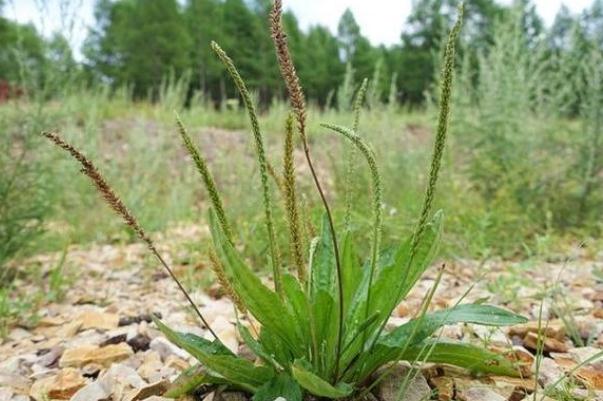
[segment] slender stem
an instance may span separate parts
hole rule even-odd
[[[175,274],[159,253],[155,247],[152,242],[147,239],[143,239],[146,243],[148,247],[160,262],[166,270],[177,285],[186,298],[189,303],[193,308],[196,314],[206,327],[211,334],[216,340],[221,341],[217,335],[213,330],[210,325],[204,317],[189,294]]]
[[[82,165],[82,171],[92,182],[101,196],[116,214],[120,216],[129,227],[132,228],[139,238],[144,241],[150,250],[159,261],[177,285],[188,301],[197,315],[216,340],[221,341],[204,317],[197,306],[172,270],[157,250],[152,240],[146,233],[135,217],[129,210],[118,195],[114,191],[94,164],[81,152],[63,139],[55,133],[49,132],[45,132],[41,134],[50,140],[55,144],[67,152]]]
[[[345,181],[346,212],[345,210],[344,225],[348,231],[351,229],[352,208],[354,192],[353,185],[353,181],[355,162],[356,149],[353,147],[349,149]],[[359,123],[360,119],[360,114],[368,86],[368,79],[365,78],[362,83],[357,93],[354,101],[353,114],[353,122],[352,131],[358,136]]]
[[[259,165],[266,221],[271,254],[271,258],[275,290],[281,298],[284,297],[282,286],[280,258],[278,248],[276,242],[276,237],[273,219],[272,204],[268,179],[268,163],[256,110],[254,103],[244,81],[240,75],[233,62],[223,49],[215,42],[211,42],[211,47],[227,70],[239,92],[249,116]]]
[[[372,285],[376,268],[378,262],[382,225],[382,214],[381,210],[382,202],[382,191],[381,178],[378,169],[375,156],[372,150],[366,142],[353,131],[343,127],[329,124],[322,124],[322,126],[342,135],[350,141],[362,154],[366,159],[371,173],[373,189],[373,240],[371,252],[371,260],[368,285],[367,288],[367,297],[365,311],[365,319],[368,319],[370,311],[370,306],[372,291]],[[363,336],[363,342],[366,341],[367,330]]]
[[[318,192],[327,216],[332,239],[335,256],[338,284],[339,316],[336,352],[335,371],[335,377],[338,376],[343,338],[344,300],[342,275],[338,244],[332,214],[327,200],[316,173],[310,154],[306,131],[306,118],[305,97],[303,91],[299,82],[299,78],[292,60],[282,22],[282,0],[274,0],[273,8],[270,16],[271,24],[272,36],[281,73],[284,79],[291,102],[292,107],[296,116],[299,131],[302,141],[305,157]]]

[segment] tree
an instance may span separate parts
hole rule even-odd
[[[577,20],[566,5],[562,5],[557,14],[548,34],[548,42],[552,50],[567,50],[571,44],[571,38],[572,30],[577,21]]]
[[[599,48],[603,50],[603,0],[595,0],[588,10],[585,10],[582,17],[587,38],[596,44]]]
[[[337,30],[339,43],[341,50],[341,55],[344,62],[349,62],[356,52],[359,40],[361,39],[360,28],[351,10],[347,8],[340,19]]]
[[[302,68],[299,72],[300,78],[304,84],[308,97],[314,99],[318,100],[320,104],[324,104],[330,92],[336,89],[341,81],[343,75],[344,67],[338,56],[339,51],[338,40],[330,32],[327,28],[320,26],[313,26],[309,31],[305,46],[307,50]]]
[[[460,0],[418,0],[414,6],[401,37],[403,47],[392,49],[394,53],[388,64],[398,78],[398,84],[404,100],[416,103],[423,101],[424,93],[431,87],[435,75],[437,51],[454,19]],[[465,14],[463,32],[463,42],[471,43],[472,58],[478,52],[487,48],[493,41],[493,30],[494,22],[502,17],[505,9],[493,0],[471,0],[465,2]]]
[[[176,0],[155,0],[151,2],[140,0],[119,1],[114,3],[108,0],[99,0],[95,12],[99,27],[92,33],[86,46],[85,53],[93,69],[117,85],[132,84],[135,96],[140,97],[150,94],[156,97],[157,89],[164,77],[171,73],[178,75],[184,73],[190,66],[189,59],[190,40],[183,17]]]
[[[45,61],[45,45],[44,41],[32,24],[19,24],[11,21],[3,17],[0,17],[0,79],[12,83],[28,87],[30,90],[36,87],[41,83],[43,76],[43,69]]]

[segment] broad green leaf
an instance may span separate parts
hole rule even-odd
[[[403,246],[398,257],[408,266],[408,270],[404,272],[403,276],[404,280],[402,284],[397,305],[402,298],[404,298],[423,274],[433,260],[438,250],[442,230],[443,216],[443,212],[439,209],[434,215],[432,219],[426,226],[417,246],[414,258],[413,257],[411,262],[410,246]]]
[[[255,355],[261,359],[266,363],[276,369],[282,369],[282,366],[266,351],[261,343],[254,338],[249,331],[249,329],[240,323],[238,323],[237,326],[240,335],[244,342]]]
[[[289,375],[283,374],[279,374],[272,379],[257,390],[252,399],[254,401],[273,401],[279,397],[283,397],[288,401],[302,401],[302,390],[298,384]]]
[[[170,386],[168,390],[164,395],[164,397],[177,399],[183,396],[191,393],[195,391],[201,386],[209,384],[223,384],[227,383],[224,379],[212,376],[207,371],[207,370],[200,365],[195,365],[182,372]]]
[[[331,294],[335,293],[337,289],[336,264],[330,227],[326,216],[324,216],[322,225],[321,234],[312,255],[311,262],[311,270],[310,275],[311,279],[310,290],[310,297],[312,298],[321,290]]]
[[[311,259],[310,288],[311,323],[314,331],[315,341],[318,348],[318,354],[314,361],[314,368],[323,375],[328,375],[334,367],[335,357],[335,349],[337,345],[337,337],[339,317],[338,300],[338,290],[336,272],[336,262],[331,233],[327,219],[324,216],[320,239],[317,243]]]
[[[495,326],[499,327],[525,323],[527,319],[514,313],[491,305],[469,304],[463,304],[447,309],[427,314],[419,319],[413,320],[405,324],[400,326],[379,340],[379,344],[391,347],[401,347],[404,342],[408,341],[413,331],[416,332],[414,342],[421,341],[435,332],[441,326],[459,323],[471,323],[480,325]]]
[[[335,387],[307,369],[301,361],[297,360],[292,367],[292,373],[297,382],[305,389],[313,395],[335,399],[346,397],[352,393],[353,389],[348,383],[338,383]]]
[[[371,292],[371,304],[368,309],[370,314],[377,312],[381,315],[372,328],[368,330],[369,333],[381,326],[389,317],[391,312],[400,301],[409,291],[430,264],[436,252],[438,240],[441,231],[442,221],[442,213],[437,211],[431,222],[427,224],[416,251],[415,257],[410,260],[411,237],[402,243],[395,253],[386,252],[380,257]],[[348,338],[356,333],[359,325],[365,320],[368,282],[368,274],[364,275],[362,284],[358,288],[347,318],[347,332]]]
[[[217,351],[219,348],[212,345],[207,345],[205,340],[193,335],[189,334],[184,335],[174,331],[157,319],[153,319],[163,334],[173,343],[186,351],[198,360],[211,372],[215,372],[229,381],[249,391],[255,391],[260,386],[269,380],[274,376],[274,371],[268,367],[256,366],[251,362],[235,356]]]
[[[341,261],[342,265],[342,276],[344,295],[344,304],[345,308],[344,313],[346,313],[350,306],[352,299],[358,288],[361,282],[363,274],[359,259],[354,246],[353,237],[349,231],[346,234],[343,244],[343,249]]]
[[[226,275],[244,304],[259,322],[273,333],[281,338],[296,355],[302,355],[303,349],[296,320],[287,309],[277,294],[265,286],[261,281],[243,261],[237,252],[226,238],[216,221],[215,212],[210,209],[210,226],[215,248],[223,264]]]
[[[438,363],[445,363],[461,367],[474,372],[517,377],[521,374],[515,365],[503,356],[492,352],[480,347],[465,343],[439,340],[429,340],[408,348],[404,353],[402,359],[405,360],[416,360],[418,357],[420,361]]]
[[[383,364],[396,360],[406,348],[411,347],[429,338],[436,330],[445,325],[460,323],[470,323],[494,326],[504,326],[525,323],[525,318],[503,309],[488,305],[464,304],[448,309],[431,313],[400,326],[391,332],[381,337],[372,351],[364,356],[361,362],[363,366],[361,377],[364,377]]]
[[[306,295],[297,279],[291,275],[286,273],[282,278],[283,289],[285,294],[285,301],[295,318],[302,338],[307,347],[311,341],[310,325],[309,306],[309,301]]]
[[[283,367],[289,366],[295,358],[288,346],[281,340],[281,338],[273,334],[270,330],[263,326],[260,331],[259,342],[262,345],[263,349]]]

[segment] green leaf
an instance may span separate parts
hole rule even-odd
[[[289,366],[295,358],[292,354],[290,349],[287,346],[281,339],[281,338],[273,334],[270,330],[263,326],[260,331],[259,342],[262,346],[268,353],[272,357],[283,367]]]
[[[164,395],[165,397],[177,399],[187,394],[190,394],[203,385],[208,384],[223,384],[227,383],[224,379],[211,376],[204,367],[200,365],[196,365],[187,369],[180,374]]]
[[[371,303],[368,314],[379,313],[379,317],[372,328],[368,329],[369,334],[381,326],[389,317],[392,311],[407,294],[430,264],[436,252],[442,225],[442,212],[437,212],[430,223],[428,223],[418,245],[415,257],[411,260],[410,256],[411,238],[402,243],[394,254],[390,251],[383,252],[379,259],[378,267],[373,282]],[[360,324],[364,321],[367,300],[368,274],[364,275],[362,283],[358,288],[346,320],[347,324],[346,328],[348,339],[356,333]]]
[[[402,277],[404,278],[399,293],[399,298],[396,303],[396,305],[405,297],[432,262],[437,252],[441,235],[443,222],[443,212],[439,209],[434,215],[432,219],[426,226],[422,236],[419,240],[415,254],[411,262],[410,245],[402,245],[398,257],[405,267],[408,266],[408,270]]]
[[[249,348],[252,352],[266,363],[271,366],[275,369],[282,369],[282,366],[266,351],[261,343],[255,339],[253,337],[249,331],[249,329],[240,323],[238,323],[237,326],[240,335],[244,342]]]
[[[338,304],[336,300],[338,293],[336,273],[336,264],[331,233],[326,215],[323,219],[321,235],[317,243],[310,262],[311,275],[310,290],[311,324],[314,331],[315,341],[318,348],[317,357],[313,360],[316,370],[323,376],[329,375],[334,367],[337,336],[339,318]]]
[[[302,401],[302,391],[298,383],[293,380],[289,375],[283,374],[279,374],[272,379],[257,390],[252,399],[254,401],[274,401],[277,397],[282,397],[289,401]]]
[[[225,272],[235,291],[252,314],[264,326],[283,340],[295,355],[301,356],[303,351],[301,336],[297,323],[292,315],[287,309],[277,294],[265,286],[261,281],[243,261],[238,253],[226,238],[216,221],[215,212],[210,209],[210,226],[215,248],[224,266]]]
[[[361,282],[363,274],[356,251],[351,233],[348,231],[345,236],[343,245],[342,260],[342,277],[344,293],[344,304],[345,308],[344,313],[346,313],[350,306],[352,299],[358,288]]]
[[[323,291],[332,294],[337,291],[336,264],[331,233],[326,215],[324,216],[321,231],[321,235],[311,258],[311,273],[310,296],[311,298],[315,297],[318,292]]]
[[[163,334],[173,343],[186,351],[202,363],[209,371],[214,372],[222,376],[229,381],[249,391],[254,391],[274,376],[274,371],[268,367],[256,366],[249,361],[235,356],[230,353],[224,353],[220,351],[221,347],[216,347],[214,343],[207,344],[207,341],[191,334],[183,334],[174,331],[157,319],[153,319]]]
[[[526,322],[526,318],[500,308],[488,305],[464,304],[448,309],[431,313],[402,325],[380,338],[371,353],[365,354],[362,373],[363,377],[369,374],[375,369],[382,365],[397,359],[405,349],[422,342],[431,336],[436,330],[445,325],[460,323],[470,323],[494,326],[507,326]]]
[[[421,341],[435,332],[441,326],[459,323],[471,323],[480,325],[495,326],[499,327],[525,323],[527,319],[514,313],[491,305],[469,304],[464,304],[447,309],[428,314],[419,319],[413,320],[405,324],[400,326],[379,340],[379,344],[385,345],[391,347],[401,347],[414,330],[416,334],[413,342]],[[420,328],[415,329],[416,325]]]
[[[484,348],[465,343],[439,340],[429,340],[419,344],[408,348],[403,355],[403,360],[414,360],[418,358],[420,361],[438,363],[445,363],[461,367],[474,372],[516,377],[520,375],[519,371],[512,362],[506,359],[501,355],[489,351]]]
[[[305,389],[314,395],[322,397],[328,397],[334,399],[346,397],[352,393],[353,389],[348,383],[339,383],[335,386],[330,384],[304,367],[302,362],[297,359],[292,367],[292,373],[297,382]]]
[[[283,290],[285,294],[285,302],[290,309],[296,321],[301,332],[301,338],[304,340],[305,344],[309,344],[311,340],[309,312],[309,301],[298,280],[292,275],[285,273],[282,278],[283,282]]]

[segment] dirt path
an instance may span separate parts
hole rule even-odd
[[[100,246],[70,249],[65,264],[75,278],[69,283],[62,301],[45,304],[38,312],[39,320],[31,327],[14,327],[0,347],[0,401],[51,400],[71,399],[84,401],[161,399],[161,395],[178,374],[195,362],[189,355],[173,346],[150,323],[150,314],[159,315],[173,328],[206,336],[193,315],[182,307],[186,304],[172,281],[159,270],[142,245],[135,244],[124,246]],[[603,284],[596,278],[603,269],[603,263],[578,259],[566,263],[554,264],[539,262],[478,264],[470,261],[447,263],[446,271],[433,303],[433,308],[452,306],[481,278],[463,302],[483,301],[507,306],[527,316],[533,323],[501,332],[468,325],[448,326],[441,334],[447,337],[482,344],[525,362],[523,379],[485,377],[478,379],[448,367],[426,366],[415,387],[434,399],[475,401],[520,400],[534,389],[533,369],[539,314],[551,321],[546,326],[545,351],[539,381],[540,386],[549,386],[581,362],[598,352],[603,345]],[[240,345],[233,323],[235,318],[231,303],[225,299],[215,299],[198,290],[191,293],[212,326],[227,346],[236,351]],[[575,370],[571,384],[556,394],[556,399],[603,399],[603,364],[595,361]],[[170,233],[162,251],[173,263],[188,286],[195,286],[195,276],[185,273],[197,269],[203,277],[203,266],[178,264],[184,259],[174,245],[184,236],[194,236],[205,230],[194,228]],[[408,299],[400,305],[389,323],[393,326],[404,323],[416,312],[424,294],[433,286],[436,268],[426,274]],[[44,271],[52,269],[60,255],[36,256]],[[19,286],[21,292],[40,291],[32,283],[22,282]],[[381,387],[379,398],[389,401],[387,388]]]

